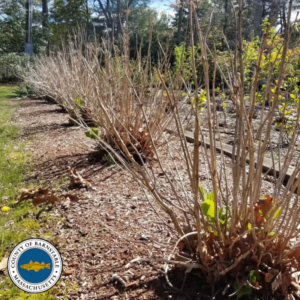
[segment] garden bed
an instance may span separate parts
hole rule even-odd
[[[68,190],[70,169],[75,167],[85,179],[89,181],[92,187],[72,190],[71,192],[79,197],[79,201],[75,203],[57,203],[51,210],[40,215],[40,222],[52,215],[61,221],[54,223],[45,222],[44,230],[53,232],[53,236],[48,239],[56,245],[62,254],[64,265],[64,274],[59,285],[53,291],[58,298],[77,299],[207,299],[217,292],[217,287],[213,288],[206,285],[206,280],[198,273],[191,275],[183,288],[182,292],[176,292],[169,287],[164,277],[163,265],[159,263],[134,263],[129,267],[125,267],[131,260],[138,257],[167,258],[171,250],[172,230],[168,231],[162,222],[170,223],[166,215],[158,216],[149,204],[142,189],[118,166],[97,155],[93,149],[93,140],[86,138],[83,130],[78,127],[70,126],[67,115],[60,110],[59,106],[40,100],[22,100],[21,107],[15,115],[15,119],[22,129],[23,137],[35,136],[35,141],[31,148],[35,163],[35,171],[28,175],[28,180],[38,181],[41,186],[51,187],[54,192],[60,193]],[[180,270],[170,274],[170,281],[177,287],[181,287],[184,275]],[[209,174],[200,174],[203,186],[210,187]],[[125,287],[120,283],[110,281],[115,273],[127,283]],[[268,194],[273,185],[264,180],[262,191]],[[153,161],[149,163],[155,171],[157,162]],[[226,164],[230,167],[231,159],[226,157]],[[176,140],[172,141],[176,148]],[[220,162],[220,154],[216,159]]]

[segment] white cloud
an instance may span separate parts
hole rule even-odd
[[[293,23],[296,19],[297,18],[298,23],[300,19],[300,10],[294,10],[293,12],[292,10],[291,16],[291,20],[289,20]],[[281,27],[280,23],[279,25],[277,25],[275,29],[277,30],[275,31],[279,31]],[[298,19],[297,17],[298,14]]]
[[[172,17],[174,17],[176,12],[174,8],[173,8],[170,6],[176,2],[173,0],[152,0],[149,6],[154,9],[158,11],[160,15],[161,14],[164,13]]]

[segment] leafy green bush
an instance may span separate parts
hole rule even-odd
[[[14,53],[7,53],[9,54],[4,54],[0,55],[0,80],[5,80],[3,79],[9,80],[10,77],[12,81],[13,80],[16,81],[17,79],[17,72],[20,67],[22,67],[28,63],[31,59],[28,55],[24,54]]]

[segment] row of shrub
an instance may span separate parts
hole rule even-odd
[[[300,287],[293,274],[299,269],[300,248],[295,230],[299,224],[299,196],[298,157],[295,162],[295,147],[299,133],[299,100],[297,71],[291,60],[297,61],[298,55],[297,50],[289,49],[289,44],[294,28],[294,24],[288,23],[289,31],[280,37],[266,20],[263,26],[264,37],[252,43],[244,43],[241,26],[237,26],[238,38],[236,48],[225,53],[219,53],[207,47],[208,42],[199,25],[193,1],[189,1],[189,17],[195,26],[200,42],[197,52],[192,46],[188,53],[188,70],[183,66],[187,63],[183,58],[177,62],[176,72],[169,70],[168,53],[164,53],[162,62],[154,68],[149,60],[138,55],[135,61],[130,60],[126,48],[119,50],[109,42],[86,43],[77,38],[57,52],[35,58],[34,64],[20,71],[20,76],[28,86],[40,96],[50,97],[67,110],[72,120],[86,129],[88,136],[92,138],[127,170],[138,183],[150,193],[149,203],[161,218],[166,227],[177,239],[168,259],[158,260],[186,267],[187,272],[200,269],[210,283],[220,285],[224,295],[241,296],[256,293],[261,300],[271,294],[282,294],[288,297],[295,295]],[[217,144],[222,148],[223,142],[218,127],[217,101],[219,90],[216,84],[217,75],[221,76],[236,112],[233,152],[231,162],[216,150]],[[290,141],[283,158],[280,147],[277,151],[271,147],[272,126],[275,115],[280,107],[285,115],[290,104],[294,105],[293,121],[290,125]],[[180,85],[186,87],[194,115],[194,144],[190,146],[185,139],[183,119],[187,105],[182,105],[185,101],[179,101],[177,89]],[[263,169],[266,152],[271,152],[274,169],[279,162],[281,166],[268,194],[264,194]],[[292,161],[296,166],[288,182],[284,186],[285,174]],[[199,143],[204,143],[203,129],[208,130],[209,148],[199,147]],[[257,105],[261,105],[258,121],[254,124],[253,115]],[[191,73],[193,77],[194,94],[190,96],[189,83]],[[206,121],[205,128],[200,124],[200,113],[204,114]],[[147,163],[149,159],[155,161],[155,168]],[[199,109],[204,98],[206,110]],[[171,220],[172,227],[166,222],[165,215]],[[288,88],[288,98],[281,92]],[[193,45],[194,30],[189,37]],[[241,12],[236,23],[241,24]],[[265,83],[257,90],[261,79]],[[172,141],[171,136],[176,136],[176,141]],[[199,180],[208,176],[209,180]]]
[[[134,61],[130,60],[125,53],[120,53],[116,47],[107,42],[101,44],[95,43],[85,43],[79,38],[63,47],[61,51],[35,58],[35,63],[26,69],[22,69],[19,74],[26,84],[39,96],[53,99],[68,112],[73,122],[98,128],[90,133],[98,136],[101,146],[106,147],[102,142],[109,145],[114,149],[122,150],[123,145],[140,160],[153,156],[154,154],[149,135],[158,147],[161,143],[162,136],[170,118],[165,112],[168,104],[166,97],[160,92],[161,84],[154,80],[149,61],[140,59]]]

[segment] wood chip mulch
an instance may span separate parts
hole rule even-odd
[[[56,193],[70,192],[77,195],[80,200],[76,202],[60,202],[39,215],[39,219],[43,226],[39,237],[47,239],[57,247],[62,255],[64,266],[64,272],[59,285],[55,287],[57,298],[62,299],[113,299],[210,299],[215,292],[204,284],[200,274],[191,276],[184,286],[182,292],[176,291],[168,286],[164,276],[163,264],[135,263],[126,268],[126,264],[138,257],[167,257],[169,253],[168,242],[170,238],[168,231],[161,225],[161,221],[150,206],[141,188],[117,165],[109,165],[93,150],[93,141],[87,138],[81,128],[70,125],[67,114],[62,111],[59,106],[40,100],[26,99],[20,101],[20,107],[14,116],[15,123],[21,128],[22,138],[26,142],[31,141],[25,150],[31,152],[35,167],[33,172],[29,174],[27,180],[37,185],[50,188]],[[70,168],[75,168],[83,178],[91,183],[92,188],[88,187],[68,190]],[[171,272],[170,277],[171,282],[180,289],[185,275],[179,272]],[[53,236],[48,238],[43,235],[52,231]],[[161,242],[153,244],[152,237]]]

